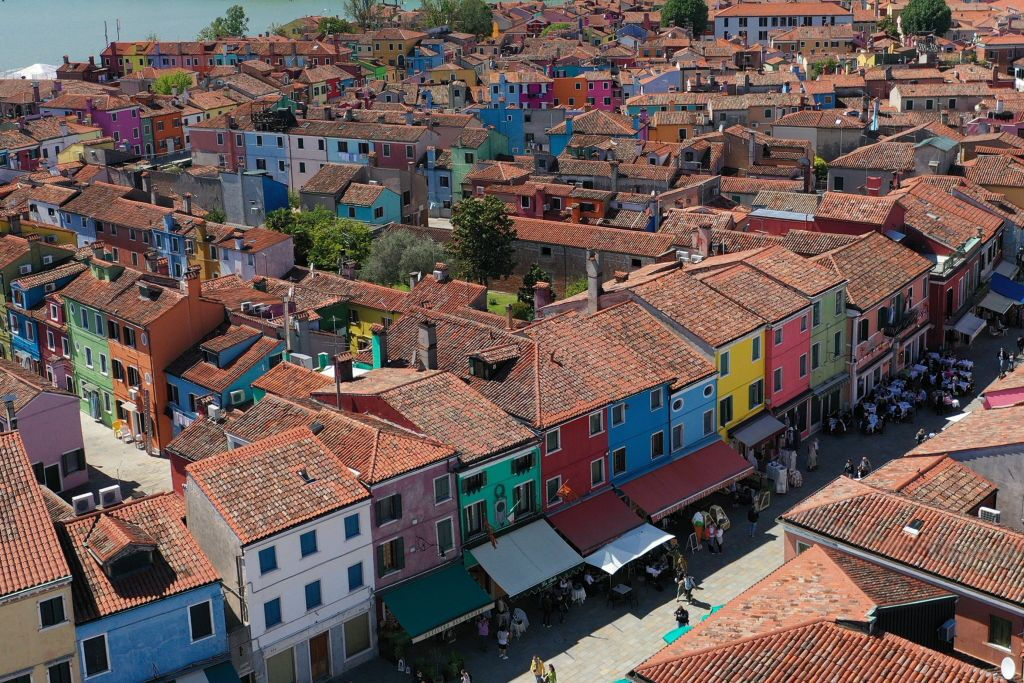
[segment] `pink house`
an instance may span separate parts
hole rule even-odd
[[[75,395],[52,386],[47,380],[5,359],[0,359],[0,394],[5,404],[0,410],[0,427],[4,431],[17,430],[20,434],[37,480],[58,494],[88,483],[88,476],[80,418],[79,400]]]
[[[847,311],[852,327],[847,336],[852,342],[851,402],[860,401],[882,378],[917,363],[925,352],[926,335],[931,328],[929,318],[928,277],[933,265],[930,261],[911,250],[877,233],[871,233],[850,244],[815,258],[818,262],[831,267],[848,280]]]
[[[768,324],[766,335],[761,341],[765,362],[765,405],[772,413],[781,419],[785,416],[806,435],[810,429],[809,411],[811,372],[811,301],[754,268],[742,264],[727,269],[711,272],[702,278],[705,283],[764,319]]]
[[[142,153],[142,125],[139,106],[126,97],[118,95],[92,95],[64,93],[40,106],[42,116],[62,116],[75,115],[79,121],[88,122],[100,127],[104,136],[112,137],[120,149],[126,148],[135,153]]]
[[[581,74],[587,83],[586,102],[595,108],[606,111],[617,112],[623,103],[621,90],[616,86],[610,71],[592,71]]]

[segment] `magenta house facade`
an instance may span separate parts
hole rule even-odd
[[[123,149],[126,144],[131,152],[142,153],[142,125],[139,106],[126,97],[113,95],[85,95],[65,93],[41,106],[40,111],[43,116],[60,116],[75,115],[79,121],[90,122],[101,129],[104,136],[113,138],[118,147]]]
[[[4,431],[18,430],[20,434],[37,480],[55,492],[63,492],[87,483],[88,477],[80,419],[79,399],[75,395],[50,386],[45,379],[7,361],[0,359],[0,396],[11,399],[0,406],[0,428]]]

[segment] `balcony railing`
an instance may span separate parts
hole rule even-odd
[[[927,313],[925,309],[912,309],[902,313],[895,319],[882,327],[883,334],[887,337],[892,338],[897,338],[906,330],[917,325]]]

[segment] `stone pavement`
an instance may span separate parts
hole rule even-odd
[[[126,444],[115,438],[112,430],[96,422],[86,414],[80,413],[86,459],[89,470],[89,483],[65,493],[65,498],[88,492],[96,492],[101,488],[117,483],[121,484],[123,498],[136,497],[171,490],[170,464],[167,459],[148,455],[145,451],[137,449],[134,444]]]
[[[609,683],[616,680],[664,646],[663,635],[674,627],[674,587],[660,592],[642,585],[638,590],[638,607],[607,606],[602,596],[587,600],[585,606],[572,608],[562,623],[545,630],[535,600],[529,598],[515,603],[527,610],[531,623],[527,635],[510,645],[508,661],[498,659],[495,642],[491,642],[486,653],[479,652],[474,631],[467,623],[458,627],[455,645],[441,649],[445,660],[450,649],[458,651],[466,660],[466,666],[475,683],[534,683],[527,669],[534,653],[555,666],[560,683]],[[819,470],[812,472],[803,471],[804,487],[771,498],[771,506],[761,514],[760,529],[753,539],[747,535],[746,507],[727,509],[734,527],[725,534],[725,552],[721,555],[706,552],[688,553],[690,572],[700,583],[693,597],[702,604],[688,607],[693,624],[714,605],[724,604],[781,565],[783,558],[782,528],[774,522],[778,515],[841,474],[846,458],[851,458],[855,465],[865,453],[875,467],[904,454],[915,445],[914,435],[922,425],[931,432],[943,429],[946,419],[923,407],[914,422],[888,425],[882,434],[868,436],[856,431],[840,436],[819,435]],[[975,387],[980,390],[994,379],[998,370],[996,355],[1001,345],[1011,350],[1020,331],[1014,329],[1004,338],[994,339],[985,332],[965,354],[975,361]],[[393,665],[379,658],[336,679],[346,683],[410,683],[412,677],[398,673]],[[799,461],[803,470],[806,443]]]

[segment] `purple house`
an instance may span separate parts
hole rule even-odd
[[[66,92],[40,106],[40,111],[43,116],[60,116],[75,115],[79,121],[100,127],[104,136],[111,137],[120,149],[138,153],[142,152],[142,124],[139,105],[124,96],[99,94],[91,95],[66,93]]]
[[[540,109],[552,106],[554,99],[554,80],[541,72],[530,70],[499,72],[491,75],[490,88],[490,97],[492,104],[499,103],[502,99],[509,105],[516,105],[525,109]]]
[[[79,399],[74,394],[54,387],[49,381],[5,359],[0,359],[0,399],[4,404],[0,411],[0,427],[4,431],[17,430],[20,434],[37,480],[59,494],[87,483],[88,479],[80,417]]]

